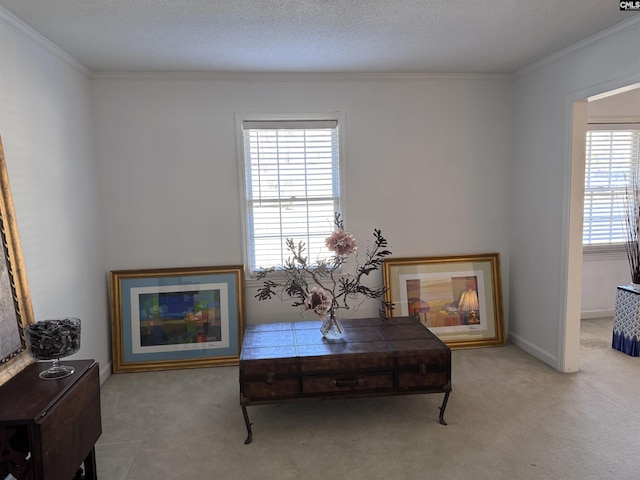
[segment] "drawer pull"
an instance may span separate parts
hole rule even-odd
[[[420,363],[419,366],[419,371],[420,375],[425,376],[427,373],[427,365],[424,363]]]
[[[333,387],[346,387],[361,386],[365,384],[365,378],[357,378],[355,379],[341,379],[343,380],[334,379],[330,380],[329,384]]]
[[[271,371],[266,373],[266,381],[267,385],[273,385],[274,383],[274,373]]]

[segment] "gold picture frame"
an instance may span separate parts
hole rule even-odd
[[[200,267],[110,271],[110,292],[112,335],[113,373],[238,365],[245,323],[244,312],[244,268],[240,266],[222,266],[218,267]]]
[[[394,316],[415,316],[445,343],[452,349],[469,348],[504,345],[506,341],[504,332],[503,307],[499,253],[464,255],[440,257],[387,258],[383,265],[384,284],[387,290],[385,298],[394,307],[388,314]]]
[[[24,328],[34,320],[29,288],[26,273],[15,214],[3,146],[0,137],[0,230],[2,255],[0,255],[0,386],[35,360],[28,354],[25,340]]]

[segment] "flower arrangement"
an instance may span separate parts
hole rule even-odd
[[[291,255],[283,265],[260,270],[257,279],[265,281],[255,297],[261,300],[267,300],[275,296],[282,298],[288,297],[293,299],[292,306],[312,311],[321,319],[328,317],[335,318],[336,309],[350,309],[349,303],[360,297],[362,302],[366,299],[381,299],[380,315],[385,318],[387,311],[391,308],[391,304],[383,300],[386,288],[382,286],[373,288],[363,284],[363,280],[372,272],[377,270],[382,265],[384,258],[391,254],[387,247],[387,241],[382,235],[380,229],[374,229],[374,243],[367,248],[361,264],[357,255],[358,247],[356,239],[353,235],[345,231],[341,215],[336,212],[334,220],[336,229],[325,241],[327,248],[335,254],[326,260],[320,260],[312,264],[305,255],[306,247],[303,242],[296,243],[291,239],[286,239],[286,246]],[[341,269],[353,255],[356,260],[355,273],[343,273]],[[275,273],[275,280],[265,278]]]

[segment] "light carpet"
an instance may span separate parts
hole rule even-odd
[[[437,423],[442,394],[305,402],[247,407],[253,426],[253,443],[244,446],[246,431],[239,401],[238,368],[228,367],[112,375],[102,387],[103,433],[96,447],[98,472],[100,480],[323,479],[415,479],[438,478],[486,480],[510,479],[619,480],[640,478],[639,438],[640,360],[611,349],[612,318],[582,321],[580,373],[561,374],[512,345],[453,351],[452,365],[453,390],[445,413],[446,427]]]

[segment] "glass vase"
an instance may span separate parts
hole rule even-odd
[[[338,340],[342,338],[344,334],[343,328],[339,321],[335,315],[335,311],[331,309],[323,320],[320,330],[324,338],[328,340]]]
[[[31,355],[38,360],[53,360],[51,367],[46,370],[40,372],[39,377],[46,380],[54,380],[63,378],[73,374],[75,370],[72,366],[60,364],[59,359],[73,354],[79,351],[80,347],[81,321],[77,318],[64,318],[39,321],[29,324],[25,329],[26,342]]]

